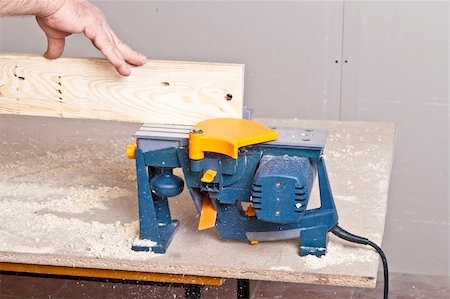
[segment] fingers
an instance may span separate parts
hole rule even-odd
[[[48,59],[54,59],[59,58],[62,54],[64,50],[65,42],[65,37],[71,33],[64,32],[51,27],[47,25],[45,21],[40,18],[36,18],[39,25],[44,32],[47,38],[47,50],[44,54],[44,57]]]
[[[102,26],[101,30],[96,32],[92,34],[86,33],[86,36],[91,39],[93,43],[103,54],[108,60],[116,69],[121,75],[128,76],[131,72],[129,67],[126,62],[138,66],[142,65],[146,62],[146,58],[144,55],[133,50],[127,45],[121,41],[109,27],[107,24],[106,26]]]
[[[105,31],[101,31],[94,34],[90,34],[86,33],[86,36],[92,40],[92,42],[97,49],[99,49],[106,58],[116,69],[121,75],[125,76],[129,76],[131,73],[130,69],[127,64],[124,58],[119,50],[113,40],[112,40],[107,36]]]
[[[112,32],[114,42],[115,42],[116,46],[126,61],[131,64],[138,66],[142,65],[146,62],[147,58],[142,54],[137,52],[132,49],[126,44],[124,43]]]
[[[73,33],[79,33],[83,32],[102,53],[121,75],[128,76],[131,72],[127,62],[134,65],[141,65],[145,63],[146,59],[144,55],[138,53],[120,41],[108,24],[104,15],[97,7],[86,1],[66,1],[64,5],[55,13],[48,16],[36,18],[40,26],[46,34],[48,42],[48,46],[44,56],[51,59],[60,57],[63,53],[65,42],[65,37]]]
[[[59,58],[62,54],[64,50],[65,42],[65,38],[57,38],[47,37],[48,43],[47,51],[44,53],[44,57],[48,59],[54,59]]]
[[[147,59],[144,55],[133,50],[127,45],[123,43],[119,40],[120,41],[116,44],[119,50],[123,56],[125,60],[131,64],[138,66],[139,66],[143,65],[146,61]]]
[[[122,43],[120,41],[115,34],[110,28],[104,15],[98,8],[91,4],[89,4],[89,16],[85,24],[84,33],[92,42],[97,49],[99,49],[106,58],[116,69],[121,75],[126,76],[130,75],[131,72],[129,67],[126,62],[127,61],[135,65],[142,65],[145,61],[145,57],[133,51],[129,47]]]

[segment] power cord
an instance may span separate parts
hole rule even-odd
[[[355,235],[351,233],[336,225],[332,228],[331,232],[335,235],[347,241],[365,245],[368,245],[372,247],[377,251],[380,256],[383,265],[384,281],[384,289],[383,298],[388,299],[389,285],[389,275],[387,259],[382,249],[378,245],[366,238]]]

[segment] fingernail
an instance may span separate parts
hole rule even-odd
[[[138,55],[140,60],[144,62],[148,59],[147,58],[144,54],[140,53]]]
[[[123,67],[119,69],[118,68],[119,73],[123,76],[129,76],[131,73],[131,71],[129,67],[125,66],[126,67]]]

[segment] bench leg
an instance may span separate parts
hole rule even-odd
[[[250,297],[250,283],[249,279],[237,279],[237,298],[240,299],[249,299]]]
[[[202,285],[191,284],[187,284],[184,286],[185,294],[185,298],[188,299],[201,299]]]

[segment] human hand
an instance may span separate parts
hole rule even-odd
[[[85,0],[74,0],[56,1],[52,0],[52,4],[47,6],[49,11],[35,16],[39,25],[47,36],[48,43],[48,47],[44,55],[47,59],[54,59],[60,57],[64,50],[65,42],[65,38],[73,33],[82,33],[91,40],[94,46],[103,53],[103,54],[122,76],[127,76],[131,74],[130,69],[127,62],[133,65],[143,65],[147,59],[144,55],[133,50],[119,39],[109,26],[103,13],[94,5]]]

